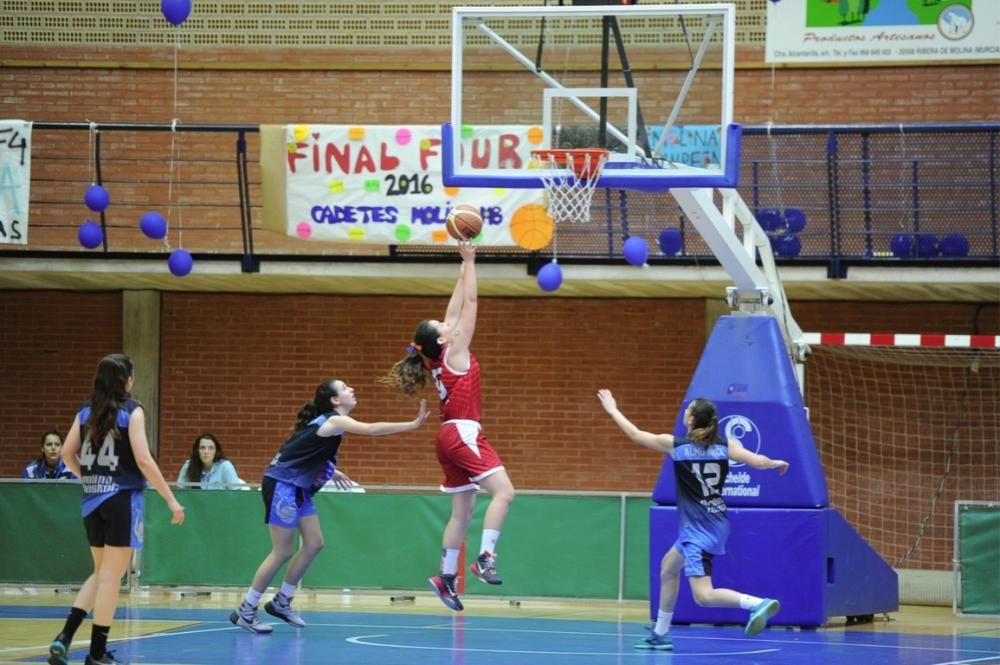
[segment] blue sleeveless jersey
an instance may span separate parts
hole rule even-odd
[[[145,486],[145,479],[137,464],[132,449],[128,430],[132,412],[141,406],[137,401],[129,399],[118,408],[114,432],[109,432],[101,444],[94,444],[89,439],[90,430],[89,421],[92,411],[88,403],[78,413],[81,430],[81,449],[78,456],[82,474],[81,479],[84,491],[82,502],[83,515],[87,516],[108,498],[121,491],[143,490]]]
[[[704,550],[713,554],[724,554],[726,541],[730,532],[726,506],[722,496],[722,490],[729,470],[728,445],[724,440],[707,446],[681,438],[676,440],[672,456],[677,488],[677,503],[679,518],[679,541],[695,543]]]
[[[317,434],[318,430],[334,413],[329,413],[317,417],[290,437],[275,456],[263,476],[288,483],[304,489],[309,489],[316,481],[318,475],[328,460],[336,464],[338,451],[343,438],[343,434],[331,437],[322,437]]]

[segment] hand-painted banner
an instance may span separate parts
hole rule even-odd
[[[0,244],[26,244],[28,240],[28,220],[31,174],[31,123],[19,120],[1,120],[0,125]]]
[[[674,163],[703,168],[720,165],[721,143],[720,125],[679,125],[672,128],[657,157],[665,158]],[[651,146],[655,146],[659,143],[664,127],[660,126],[652,126],[647,128],[648,139]]]
[[[542,190],[447,188],[441,182],[440,125],[395,126],[297,125],[286,127],[287,158],[286,173],[287,234],[303,238],[376,244],[434,244],[455,243],[445,232],[445,222],[450,209],[459,203],[477,206],[483,215],[484,228],[477,241],[487,245],[519,245],[512,233],[512,220],[519,219],[516,231],[547,226],[548,234],[539,235],[547,245],[552,225],[540,205],[544,198]],[[463,129],[464,157],[480,168],[524,168],[530,159],[530,151],[538,139],[531,126],[477,126]]]
[[[1000,3],[996,0],[772,0],[768,3],[766,61],[774,63],[840,63],[854,61],[1000,60]]]

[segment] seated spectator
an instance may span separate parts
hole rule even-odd
[[[229,460],[224,457],[222,447],[217,438],[211,433],[203,433],[196,438],[192,447],[191,457],[182,466],[178,479],[178,486],[182,488],[199,486],[203,489],[228,489],[232,486],[242,485],[241,489],[248,489],[245,482],[238,477],[235,467]]]
[[[30,462],[24,469],[23,478],[28,479],[58,479],[63,478],[76,479],[75,475],[67,468],[61,457],[63,442],[62,436],[58,431],[52,430],[44,433],[41,438],[41,456],[37,459]]]

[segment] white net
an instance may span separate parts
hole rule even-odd
[[[605,151],[545,150],[532,152],[537,161],[536,165],[546,193],[546,205],[549,215],[555,223],[570,222],[589,222],[591,202],[599,178],[609,154]]]
[[[806,367],[806,398],[812,427],[824,469],[832,503],[888,563],[897,568],[950,571],[953,539],[952,507],[955,500],[1000,501],[1000,349],[957,349],[913,347],[814,346]]]

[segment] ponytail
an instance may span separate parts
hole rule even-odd
[[[718,419],[716,406],[709,400],[702,398],[697,398],[692,401],[690,406],[693,423],[688,438],[693,442],[708,446],[716,442],[718,438]]]
[[[315,393],[314,398],[304,404],[300,409],[297,416],[297,421],[294,428],[297,431],[304,429],[309,423],[319,415],[328,413],[334,410],[332,399],[338,396],[337,384],[338,380],[334,378],[329,378],[317,386]]]
[[[432,360],[440,358],[443,349],[439,341],[439,330],[428,320],[424,320],[418,326],[414,335],[414,341],[407,348],[405,357],[394,364],[387,374],[379,379],[379,383],[400,389],[405,394],[411,396],[415,395],[417,388],[425,386],[429,371],[423,361],[423,355]]]

